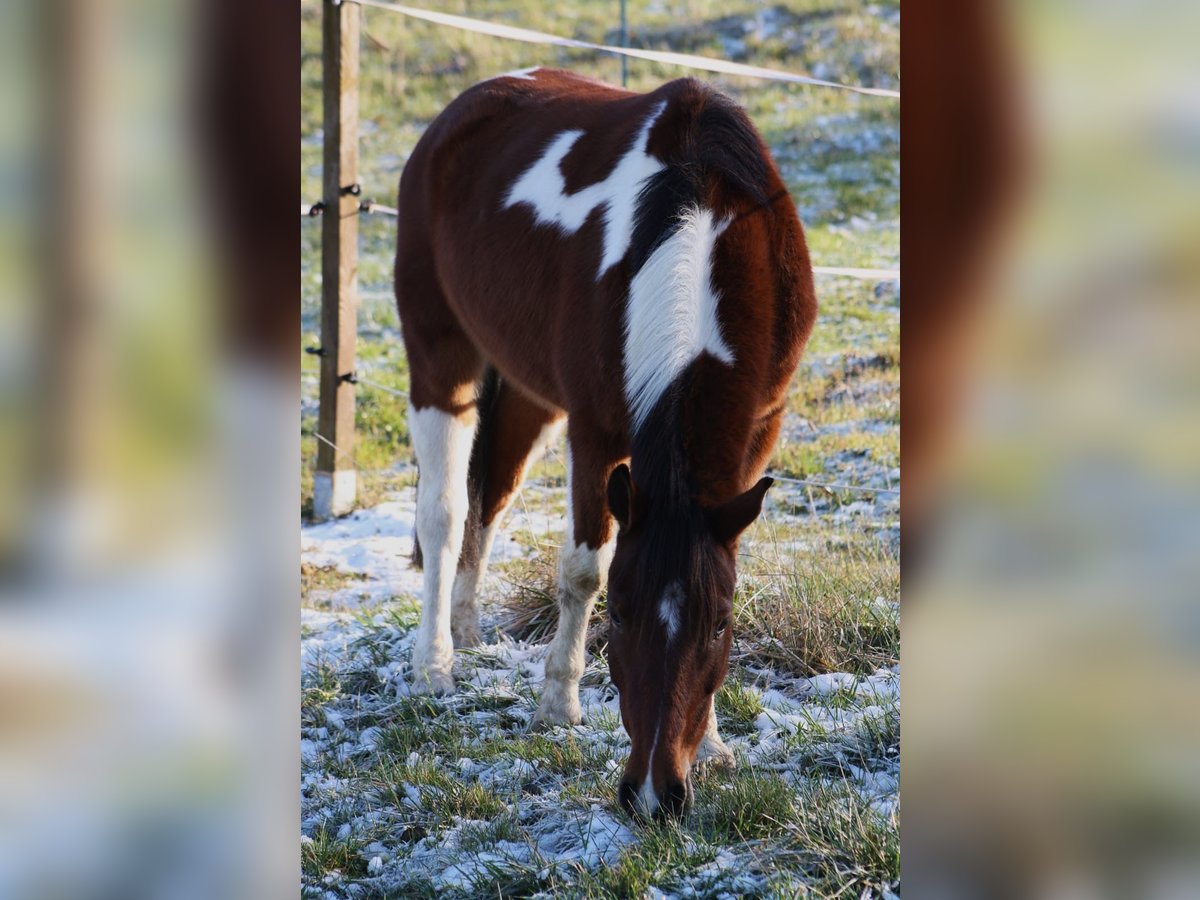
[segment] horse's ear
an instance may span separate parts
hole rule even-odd
[[[626,529],[632,520],[634,507],[635,491],[629,467],[623,462],[613,470],[609,478],[607,492],[609,509],[621,528]]]
[[[722,543],[732,544],[760,513],[766,491],[773,483],[772,477],[763,477],[754,486],[726,503],[707,512],[707,520],[714,537]]]

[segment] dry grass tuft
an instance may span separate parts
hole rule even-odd
[[[836,671],[869,674],[879,668],[898,664],[900,648],[899,613],[889,601],[899,595],[899,563],[887,550],[868,548],[858,554],[829,553],[798,561],[792,570],[758,578],[740,590],[735,602],[736,641],[734,654],[736,661],[783,668],[804,676]]]
[[[509,562],[499,574],[508,587],[502,601],[503,613],[500,626],[512,638],[533,643],[546,643],[553,637],[558,621],[557,559],[544,553],[527,559]],[[587,651],[594,654],[602,651],[607,639],[607,620],[604,614],[604,599],[602,595],[594,608],[586,640]]]

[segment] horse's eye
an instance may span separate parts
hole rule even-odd
[[[713,639],[716,640],[723,636],[729,625],[729,618],[724,618],[718,622],[716,628]]]

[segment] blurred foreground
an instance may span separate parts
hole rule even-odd
[[[253,4],[96,2],[5,5],[0,12],[0,109],[0,322],[2,609],[0,613],[0,896],[269,896],[296,886],[297,752],[296,338],[295,21],[255,21]],[[966,31],[945,36],[907,7],[905,73],[958,51],[964,67],[1008,63],[998,89],[1014,112],[986,103],[952,105],[954,127],[914,132],[943,95],[909,91],[905,113],[905,185],[923,183],[921,146],[956,147],[938,180],[980,236],[960,270],[923,302],[920,287],[939,262],[903,253],[907,279],[905,542],[920,550],[905,586],[904,882],[914,897],[1195,896],[1200,889],[1200,703],[1200,470],[1200,272],[1200,92],[1192,45],[1200,13],[1180,2],[1025,4],[977,31],[998,56],[971,51]],[[927,221],[932,196],[908,194],[905,229],[967,229],[967,220]],[[966,140],[976,127],[1013,143],[980,171],[969,164],[995,147]],[[969,199],[996,165],[1003,191]],[[935,409],[909,443],[910,412]],[[967,69],[930,89],[971,83]]]

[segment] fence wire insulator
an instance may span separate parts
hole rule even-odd
[[[308,215],[311,217],[315,217],[321,215],[324,211],[326,207],[324,201],[318,201],[310,206],[308,210]]]
[[[358,385],[358,379],[356,373],[352,371],[339,376],[339,383],[348,383],[354,385]]]
[[[328,355],[328,351],[324,347],[318,346],[305,348],[305,353],[323,358]]]
[[[356,182],[350,185],[344,186],[340,189],[341,195],[358,196],[360,195],[362,190],[360,184]]]
[[[374,205],[374,200],[367,199],[360,202],[359,207],[360,212],[370,214]]]

